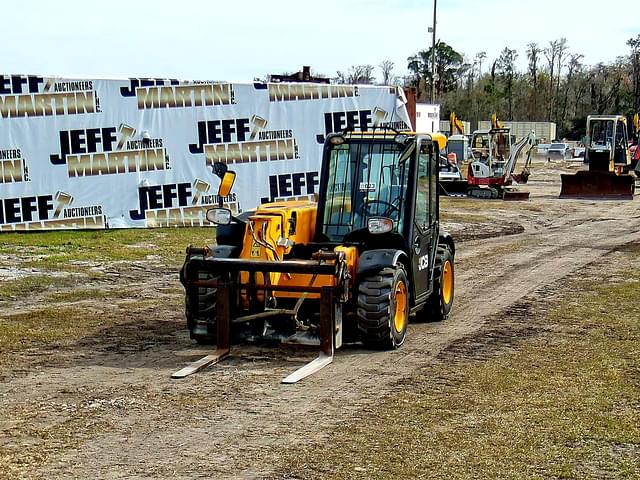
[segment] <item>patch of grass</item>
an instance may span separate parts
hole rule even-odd
[[[203,245],[214,242],[215,230],[206,228],[165,228],[161,229],[129,229],[86,231],[61,231],[18,233],[2,233],[3,244],[0,248],[0,253],[27,257],[27,266],[32,265],[42,269],[65,269],[68,263],[75,261],[101,261],[142,260],[151,255],[158,255],[165,263],[178,264],[183,260],[185,248],[190,244]],[[28,257],[38,255],[39,259],[29,260]]]
[[[17,351],[39,345],[50,345],[62,341],[71,341],[87,335],[89,329],[97,328],[109,321],[109,316],[104,314],[100,315],[92,315],[84,308],[47,306],[46,308],[0,317],[0,352]]]
[[[68,303],[77,302],[85,300],[93,300],[103,302],[116,299],[130,298],[134,296],[130,290],[120,289],[111,289],[107,290],[96,288],[91,288],[89,289],[74,289],[63,291],[53,292],[47,295],[46,299],[48,302],[59,303]]]
[[[0,301],[5,301],[16,297],[20,298],[33,293],[33,292],[40,291],[47,289],[53,285],[59,283],[62,279],[49,276],[37,275],[30,275],[25,277],[19,278],[13,280],[0,283]]]
[[[637,351],[640,340],[640,307],[637,301],[639,274],[638,268],[624,271],[625,278],[615,283],[575,282],[565,290],[565,298],[576,301],[559,303],[547,316],[535,320],[555,332],[521,341],[514,353],[504,353],[482,360],[464,359],[432,365],[398,385],[397,395],[383,400],[332,432],[326,442],[284,456],[286,478],[405,478],[640,478],[640,356]],[[626,251],[630,260],[640,252],[638,248]]]

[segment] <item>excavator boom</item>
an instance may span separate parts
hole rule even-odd
[[[450,117],[450,135],[461,134],[459,135],[464,135],[464,125],[462,121],[456,116],[455,112],[451,112]]]
[[[512,147],[511,154],[504,168],[504,186],[511,185],[514,181],[517,183],[526,183],[529,176],[529,171],[528,167],[530,163],[531,150],[535,142],[535,133],[531,132]],[[503,200],[528,200],[529,196],[529,191],[522,191],[506,187],[503,193]],[[527,149],[527,157],[521,173],[515,174],[515,168],[522,153]]]

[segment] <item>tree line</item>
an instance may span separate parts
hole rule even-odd
[[[530,43],[524,53],[527,61],[526,71],[519,71],[515,63],[520,53],[506,46],[497,58],[491,60],[484,51],[477,52],[471,60],[444,42],[438,42],[435,47],[433,79],[432,74],[432,48],[421,50],[407,59],[408,76],[399,77],[393,74],[394,63],[384,60],[379,66],[381,73],[380,84],[395,84],[416,88],[418,101],[429,102],[432,85],[436,94],[432,102],[441,104],[441,118],[448,118],[450,112],[455,111],[458,116],[474,125],[480,120],[488,120],[494,111],[502,121],[548,121],[556,123],[559,137],[578,139],[584,134],[586,116],[592,114],[621,114],[629,116],[640,111],[640,35],[628,40],[629,54],[618,57],[610,63],[600,63],[591,66],[583,63],[583,55],[571,50],[565,37],[550,41],[545,45]],[[347,71],[338,71],[333,81],[340,83],[374,84],[376,80],[373,75],[374,67],[370,65],[351,66]]]

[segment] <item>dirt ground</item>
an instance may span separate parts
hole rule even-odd
[[[640,197],[632,201],[559,200],[560,171],[576,171],[576,166],[538,161],[526,189],[532,193],[528,202],[505,202],[497,200],[444,199],[441,206],[456,242],[456,296],[453,314],[443,323],[411,324],[406,345],[394,352],[372,352],[353,345],[340,350],[333,364],[297,385],[282,385],[279,380],[317,355],[313,348],[242,345],[235,347],[229,360],[183,380],[171,380],[171,373],[209,352],[189,341],[184,320],[182,295],[176,270],[154,260],[110,265],[108,280],[98,287],[126,292],[104,302],[99,299],[76,302],[88,316],[110,315],[114,326],[74,342],[61,341],[49,349],[31,349],[6,353],[0,363],[0,447],[5,465],[0,464],[0,478],[282,478],[281,451],[292,451],[323,439],[334,428],[380,398],[391,395],[405,377],[431,362],[456,342],[489,325],[505,321],[509,315],[521,316],[522,299],[545,301],[545,295],[568,278],[585,274],[586,268],[627,243],[640,241]],[[42,308],[42,298],[35,294],[29,299],[2,305],[0,316]],[[474,355],[473,348],[456,350],[455,355]]]

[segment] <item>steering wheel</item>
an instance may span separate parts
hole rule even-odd
[[[370,216],[374,215],[373,209],[377,212],[376,215],[388,217],[395,212],[399,212],[399,206],[394,204],[395,203],[382,200],[377,199],[373,199],[367,201],[362,204],[361,210],[363,215]],[[380,205],[386,207],[382,213],[378,213],[378,208],[372,209],[373,204]],[[399,199],[394,199],[394,202],[397,200]]]

